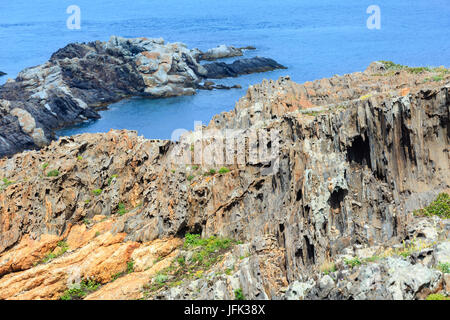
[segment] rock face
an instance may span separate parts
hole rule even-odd
[[[223,58],[235,57],[244,55],[243,54],[243,49],[239,48],[236,48],[232,46],[221,45],[217,47],[210,49],[203,53],[199,55],[199,59],[202,60],[215,60]]]
[[[229,64],[222,62],[216,62],[203,65],[207,71],[207,77],[211,79],[217,79],[229,77],[237,77],[240,75],[248,74],[258,72],[265,72],[277,69],[286,69],[286,67],[282,66],[272,59],[259,57],[252,58],[246,59],[241,59]]]
[[[208,70],[197,62],[202,53],[198,49],[191,50],[181,43],[165,43],[163,39],[152,39],[142,38],[128,39],[114,36],[107,42],[76,43],[70,44],[54,53],[47,63],[26,69],[19,73],[15,80],[10,80],[0,88],[0,157],[11,155],[22,150],[39,148],[49,143],[54,137],[54,130],[82,121],[99,118],[96,110],[126,97],[137,95],[152,98],[168,97],[195,94],[200,82],[208,78]],[[250,63],[246,62],[237,66],[236,72],[242,74],[272,70],[278,68],[271,60]],[[225,70],[221,76],[228,76]],[[214,71],[215,76],[221,71]]]
[[[449,146],[450,71],[443,69],[415,71],[390,69],[376,63],[363,72],[298,84],[284,78],[252,86],[232,111],[215,116],[208,127],[185,134],[179,142],[145,139],[130,131],[111,131],[105,134],[87,134],[62,138],[37,151],[28,151],[0,161],[0,292],[1,298],[58,298],[71,284],[66,275],[76,265],[83,279],[93,279],[103,286],[84,297],[90,299],[184,299],[189,298],[226,299],[241,294],[250,299],[422,299],[434,292],[448,293],[448,278],[438,266],[449,261],[450,220],[437,217],[417,217],[412,212],[430,204],[439,193],[450,193]],[[169,284],[173,261],[194,261],[182,245],[186,233],[234,239],[241,242],[223,254],[201,274]],[[207,135],[227,130],[242,138],[235,149],[220,145],[217,154],[231,154],[231,161],[207,160],[220,137]],[[27,131],[33,128],[27,116],[16,111],[23,118],[22,125]],[[58,256],[59,241],[65,241],[69,249]],[[255,148],[275,156],[268,159],[251,151]],[[135,272],[125,273],[130,258],[135,262]],[[148,280],[162,270],[169,274],[152,282]],[[271,136],[272,140],[251,140],[254,134],[260,137]],[[84,252],[97,252],[90,261]],[[50,251],[54,253],[52,261],[44,261]],[[184,162],[178,159],[184,152],[187,156]],[[114,282],[116,272],[124,275]],[[51,271],[54,278],[44,278]],[[161,242],[169,245],[160,250]]]

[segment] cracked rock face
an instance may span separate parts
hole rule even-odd
[[[54,130],[90,119],[99,119],[98,109],[130,96],[141,96],[151,98],[161,98],[195,94],[200,82],[207,78],[214,76],[224,77],[272,70],[283,67],[270,59],[260,58],[246,59],[241,64],[209,73],[207,69],[199,63],[199,57],[202,53],[197,49],[191,50],[181,43],[165,43],[163,39],[134,38],[130,39],[114,36],[107,42],[72,43],[54,53],[48,62],[35,67],[28,68],[19,73],[15,80],[8,80],[0,89],[0,157],[8,156],[23,150],[40,148],[54,139]],[[234,56],[234,51],[225,46],[225,51],[210,56],[210,60],[221,57]],[[229,74],[232,67],[233,75]]]
[[[142,261],[153,260],[154,254],[146,246],[162,239],[174,239],[173,253],[186,233],[200,233],[203,237],[216,236],[238,240],[243,243],[225,255],[220,263],[211,269],[207,279],[185,282],[157,292],[151,297],[160,299],[183,298],[230,299],[239,288],[249,299],[421,299],[448,286],[444,275],[433,268],[449,259],[448,241],[450,229],[447,219],[415,217],[412,212],[429,204],[439,192],[450,192],[449,152],[449,76],[437,81],[427,81],[434,71],[417,72],[380,70],[376,63],[363,72],[298,84],[284,78],[252,86],[232,111],[215,116],[203,133],[231,129],[244,136],[256,128],[258,134],[277,132],[276,139],[264,145],[276,153],[276,166],[260,158],[253,158],[250,149],[256,146],[246,140],[237,148],[243,151],[244,162],[239,164],[195,162],[191,164],[171,162],[175,153],[185,150],[194,161],[196,149],[212,145],[212,140],[196,142],[198,132],[187,133],[179,142],[145,139],[130,131],[113,131],[103,134],[86,134],[63,138],[38,151],[24,152],[0,161],[1,177],[6,179],[0,187],[0,270],[4,270],[0,286],[33,278],[33,274],[67,261],[61,268],[70,268],[72,256],[91,244],[89,236],[77,236],[65,254],[46,264],[30,267],[32,263],[18,256],[14,275],[9,263],[12,252],[23,252],[23,241],[38,241],[31,248],[39,262],[44,251],[55,244],[52,237],[68,241],[71,232],[87,221],[90,228],[111,236],[111,244],[121,248],[125,260],[134,254]],[[90,298],[134,298],[144,296],[138,274],[131,274],[119,279],[122,285],[130,284],[130,296],[107,274],[96,272],[95,265],[86,264],[85,273],[105,285]],[[422,239],[426,245],[419,247],[406,258],[398,254],[403,240],[411,244],[414,239]],[[368,259],[383,251],[383,259],[350,267],[346,261],[357,256]],[[337,270],[323,273],[321,266],[335,260]],[[110,251],[99,245],[99,257],[103,251],[106,259]],[[179,253],[167,254],[166,265]],[[30,280],[28,291],[44,289],[32,285]],[[16,297],[17,292],[9,291],[4,297]],[[64,279],[61,275],[58,289],[60,294]],[[40,297],[57,297],[45,291]],[[222,273],[233,265],[231,274]],[[105,222],[96,222],[99,216],[104,217]],[[113,259],[110,268],[120,263]],[[103,238],[94,241],[96,246]]]

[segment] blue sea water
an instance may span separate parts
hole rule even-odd
[[[192,129],[195,121],[209,122],[213,115],[233,108],[236,101],[244,95],[247,87],[265,79],[276,79],[283,75],[290,75],[294,81],[300,82],[363,70],[374,60],[390,60],[411,66],[428,65],[450,65],[450,8],[448,0],[348,0],[344,1],[276,0],[167,0],[163,1],[149,0],[34,0],[0,0],[0,69],[9,75],[0,79],[1,84],[9,77],[13,78],[24,68],[45,62],[53,52],[71,42],[82,42],[96,40],[108,40],[112,34],[127,37],[161,37],[170,42],[182,41],[192,48],[197,47],[204,50],[222,44],[238,46],[254,45],[258,50],[247,52],[247,56],[257,55],[273,58],[289,69],[222,80],[218,83],[242,85],[243,89],[226,91],[200,91],[194,96],[152,100],[135,98],[115,103],[107,110],[101,112],[102,119],[63,130],[58,134],[69,135],[85,132],[106,132],[112,128],[136,130],[147,138],[170,138],[173,131],[178,128]],[[66,28],[67,7],[74,4],[81,8],[81,30],[70,30]],[[374,4],[381,8],[381,30],[370,30],[365,26],[368,15],[365,9]]]

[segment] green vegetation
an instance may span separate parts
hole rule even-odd
[[[194,178],[194,176],[193,175],[189,175],[187,178],[188,181],[192,181]]]
[[[101,189],[95,189],[91,192],[96,196],[102,195],[100,194],[104,191]]]
[[[193,167],[192,165],[192,169],[195,170],[193,171],[198,170],[199,166],[198,165],[194,165]]]
[[[131,260],[127,262],[127,273],[129,274],[133,272],[134,272],[134,262],[135,261]]]
[[[428,300],[450,300],[450,297],[447,297],[442,294],[431,294],[425,299]]]
[[[3,185],[0,186],[0,190],[2,190],[6,188],[10,185],[14,184],[16,182],[8,180],[7,178],[3,178],[2,181],[3,181]]]
[[[411,67],[403,65],[397,64],[391,61],[381,61],[379,62],[383,63],[387,70],[393,71],[393,72],[402,70],[414,74],[418,74],[426,72],[435,72],[439,74],[438,76],[435,76],[431,78],[427,78],[427,80],[439,81],[442,80],[445,75],[450,73],[450,70],[443,67]]]
[[[330,261],[326,261],[319,267],[320,271],[326,275],[327,275],[336,271],[337,271],[337,269],[335,263]]]
[[[107,183],[109,184],[107,185],[111,185],[111,184],[113,180],[118,178],[118,176],[119,175],[115,174],[113,175],[109,178]]]
[[[192,251],[192,257],[188,260],[182,255],[173,261],[170,266],[162,270],[152,279],[151,283],[144,286],[145,291],[144,296],[148,296],[149,293],[157,291],[163,288],[167,288],[180,285],[185,278],[189,278],[198,279],[204,276],[205,271],[220,261],[226,251],[230,250],[233,245],[237,244],[235,240],[212,237],[203,239],[199,234],[191,234],[187,233],[185,237],[185,241],[183,246],[185,250]],[[154,263],[160,261],[159,257]]]
[[[121,272],[117,272],[119,273],[114,274],[111,279],[111,282],[113,282],[123,275],[123,273]]]
[[[91,200],[90,199],[86,199],[84,202],[85,204],[89,204]]]
[[[181,256],[177,258],[177,261],[180,267],[184,267],[186,263],[185,258],[184,256]]]
[[[83,161],[83,158],[80,154],[78,157],[77,155],[77,160],[81,161],[82,159]]]
[[[177,171],[175,170],[171,170],[172,173],[175,173]]]
[[[62,300],[80,300],[87,296],[90,293],[96,291],[99,287],[101,285],[93,280],[84,280],[78,285],[76,285],[69,289],[65,291],[63,295],[59,298]]]
[[[238,289],[234,291],[235,296],[235,300],[245,300],[245,297],[243,293],[241,288]]]
[[[218,174],[224,174],[230,172],[230,169],[229,169],[225,167],[221,167],[218,172],[220,173]]]
[[[446,219],[450,218],[450,195],[446,193],[440,193],[434,201],[428,206],[422,209],[414,211],[414,214],[418,216],[431,216],[435,215],[440,217]]]
[[[45,170],[49,165],[49,163],[45,163],[42,165],[42,169]]]
[[[84,218],[83,221],[84,224],[87,225],[91,224],[91,222],[88,218]]]
[[[127,211],[124,204],[121,201],[118,205],[118,209],[117,213],[121,216],[122,216],[127,213]]]
[[[358,266],[362,264],[362,263],[358,257],[355,257],[351,259],[346,259],[344,260],[345,264],[351,266],[351,268],[355,268],[353,267]]]
[[[363,263],[370,262],[375,262],[381,259],[382,259],[382,257],[377,255],[374,255],[374,256],[363,259]]]
[[[41,261],[41,263],[45,263],[57,258],[65,253],[69,248],[66,242],[64,241],[59,241],[57,245],[57,250],[54,250],[54,252],[51,252],[46,255]]]
[[[444,273],[450,273],[450,263],[440,263],[438,266],[439,269]]]
[[[210,170],[204,173],[203,175],[206,176],[212,176],[212,175],[216,174],[217,171],[214,169],[210,169]]]
[[[59,176],[60,172],[57,170],[51,170],[51,171],[47,173],[47,177],[55,177]]]

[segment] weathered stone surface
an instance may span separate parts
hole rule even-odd
[[[237,60],[232,63],[228,64],[223,62],[218,62],[210,63],[203,65],[207,72],[207,78],[213,79],[217,79],[229,77],[235,77],[246,74],[271,71],[277,69],[286,69],[286,67],[282,66],[272,59],[259,57],[255,57],[253,58],[243,59]]]
[[[72,43],[54,53],[48,62],[35,67],[28,68],[19,73],[15,80],[10,80],[0,87],[0,157],[8,156],[23,150],[40,148],[49,143],[54,137],[54,130],[90,119],[99,118],[98,109],[129,96],[142,96],[150,98],[156,98],[195,94],[199,84],[208,77],[208,72],[198,61],[201,51],[188,49],[183,43],[165,43],[163,39],[134,38],[130,39],[112,36],[108,42]],[[233,67],[237,74],[242,74],[272,70],[278,65],[272,60],[267,59],[268,63],[263,59],[259,63],[240,62]],[[225,47],[225,52],[212,50],[214,55],[232,54],[236,49]],[[219,89],[229,88],[215,86]]]
[[[450,229],[446,219],[413,216],[412,212],[429,204],[439,192],[450,192],[448,141],[449,108],[448,75],[438,81],[425,81],[433,72],[411,73],[404,71],[376,74],[370,71],[299,84],[284,78],[252,86],[232,111],[215,116],[203,133],[234,128],[242,135],[254,129],[264,132],[277,131],[279,135],[270,145],[271,151],[278,145],[273,173],[267,170],[271,163],[264,160],[251,158],[245,142],[244,164],[209,164],[199,161],[194,165],[172,162],[174,154],[183,150],[193,157],[197,149],[206,146],[210,141],[196,143],[197,132],[187,133],[180,142],[145,139],[130,131],[113,131],[103,134],[86,134],[61,139],[38,151],[28,151],[0,161],[0,177],[5,178],[0,187],[0,259],[5,273],[0,279],[0,293],[2,298],[56,298],[67,288],[65,272],[72,265],[82,266],[83,276],[94,277],[104,286],[90,298],[127,298],[127,290],[132,298],[139,297],[139,287],[145,284],[134,274],[129,275],[129,289],[121,291],[115,281],[108,285],[114,273],[126,271],[127,258],[135,257],[138,273],[155,269],[153,258],[159,255],[175,260],[177,246],[187,232],[231,238],[243,242],[205,273],[209,276],[158,291],[153,297],[158,299],[185,298],[229,299],[239,289],[250,299],[420,299],[445,287],[442,273],[436,270],[437,263],[448,261],[447,243]],[[29,268],[29,263],[21,263],[23,271],[12,273],[7,255],[20,247],[27,238],[37,239],[45,235],[61,237],[75,249],[49,263]],[[346,261],[359,255],[367,260],[380,254],[381,259],[368,260],[352,268]],[[320,267],[331,260],[337,268],[324,274]],[[226,166],[230,171],[204,175],[207,171]],[[167,238],[176,239],[170,248],[161,248]],[[43,275],[59,266],[59,271],[50,278]],[[404,246],[415,249],[402,256],[399,252]],[[87,251],[96,252],[94,262],[87,259]],[[47,177],[52,170],[58,170],[59,175]],[[222,273],[235,264],[231,274]],[[155,248],[145,249],[150,242]]]
[[[223,58],[228,58],[233,57],[242,56],[244,50],[248,50],[255,49],[252,47],[238,48],[231,46],[221,45],[217,47],[207,50],[206,52],[200,53],[199,58],[201,60],[215,60]]]

